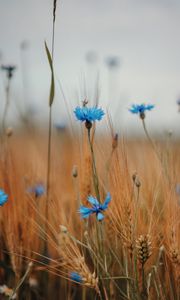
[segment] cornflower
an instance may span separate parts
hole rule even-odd
[[[7,193],[6,195],[5,193],[1,188],[0,190],[0,206],[3,206],[6,201],[7,203],[8,197]]]
[[[2,65],[1,68],[3,71],[6,71],[7,77],[9,79],[11,79],[13,76],[13,74],[16,68],[16,66],[10,65]]]
[[[34,185],[35,186],[29,188],[28,191],[29,193],[33,193],[35,196],[37,198],[43,195],[44,193],[45,195],[45,188],[43,184],[38,184]]]
[[[177,102],[178,108],[179,113],[180,111],[180,99],[178,99]]]
[[[104,215],[101,213],[104,212],[108,207],[108,205],[111,200],[111,196],[110,193],[108,193],[103,204],[100,203],[97,199],[92,196],[89,196],[87,200],[92,206],[91,208],[83,206],[83,205],[80,206],[79,213],[81,214],[82,218],[88,218],[90,215],[95,213],[98,221],[102,221],[104,219]]]
[[[87,129],[90,129],[92,126],[92,122],[99,121],[101,120],[105,113],[104,112],[101,108],[93,107],[89,108],[84,105],[83,107],[79,107],[79,106],[75,108],[74,112],[77,119],[78,120],[82,122],[85,122]]]
[[[153,109],[154,107],[154,105],[152,104],[143,104],[137,105],[139,104],[133,104],[129,110],[131,113],[135,114],[139,114],[140,118],[143,119],[145,118],[145,111],[149,111]]]
[[[70,274],[70,278],[73,282],[74,281],[78,283],[82,283],[83,281],[82,277],[79,273],[75,272],[71,272]]]

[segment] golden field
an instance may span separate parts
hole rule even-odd
[[[98,221],[95,214],[90,215],[88,219],[82,219],[78,211],[81,205],[91,207],[86,198],[90,195],[96,197],[94,184],[93,159],[86,128],[82,126],[81,132],[73,132],[67,129],[53,130],[52,139],[49,192],[47,198],[47,190],[40,196],[36,195],[30,188],[40,183],[46,188],[47,175],[47,142],[48,138],[45,132],[31,129],[3,137],[1,144],[0,188],[8,195],[8,201],[0,209],[0,244],[0,280],[1,290],[4,283],[7,287],[1,295],[2,299],[62,299],[150,299],[176,300],[180,299],[180,195],[178,184],[180,180],[180,167],[179,142],[173,140],[170,135],[164,140],[153,142],[153,148],[150,141],[144,139],[130,140],[115,136],[112,129],[103,136],[92,129],[90,142],[93,147],[93,151],[98,177],[98,184],[101,204],[109,191],[111,199],[107,209],[103,212],[104,217],[103,221]],[[74,272],[78,277],[73,277]]]

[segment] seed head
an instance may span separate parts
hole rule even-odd
[[[141,264],[144,265],[151,255],[152,254],[151,249],[151,243],[149,235],[140,235],[140,236],[136,241],[137,256]]]
[[[74,165],[72,171],[72,175],[75,179],[78,175],[78,170],[76,165]]]
[[[6,134],[8,137],[12,136],[13,132],[13,128],[12,127],[8,127],[6,130]]]
[[[61,233],[67,234],[66,233],[68,232],[67,227],[63,226],[65,225],[61,225],[59,226],[60,228]]]
[[[13,77],[14,72],[16,68],[16,66],[12,65],[3,65],[2,64],[1,69],[6,72],[7,78],[10,79]]]
[[[112,143],[112,147],[113,149],[117,148],[118,144],[118,134],[116,133],[113,138]]]
[[[180,254],[177,248],[173,247],[170,251],[170,256],[173,263],[180,266]]]

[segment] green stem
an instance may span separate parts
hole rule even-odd
[[[50,186],[51,168],[51,161],[52,143],[52,103],[49,108],[49,118],[48,137],[48,145],[47,164],[47,178],[46,185],[47,189],[46,202],[46,208],[45,215],[47,221],[48,219],[49,211],[48,207],[49,207]],[[55,15],[56,5],[56,1],[54,1],[53,14],[53,24],[52,37],[52,41],[51,54],[52,62],[53,64],[54,53],[54,49],[55,31]],[[47,231],[47,224],[46,222],[45,229],[45,234]],[[47,248],[47,245],[44,247]],[[47,243],[46,239],[45,242],[46,243]]]
[[[92,160],[93,179],[94,189],[95,189],[96,197],[100,203],[99,183],[97,171],[96,167],[96,163],[95,158],[93,146],[91,139],[91,128],[88,128],[88,139],[90,147],[91,154]],[[97,221],[96,222],[96,228],[97,242],[98,252],[103,259],[103,267],[105,264],[105,258],[103,240],[103,231],[102,224]],[[100,270],[100,266],[97,262],[96,266],[98,277],[101,277],[102,275],[102,271],[104,270]],[[103,294],[104,296],[103,284],[103,280],[101,280],[100,284],[101,296],[104,298]]]
[[[99,183],[97,172],[95,158],[93,147],[91,140],[90,130],[92,129],[88,129],[88,139],[90,147],[91,152],[92,162],[93,178],[93,182],[96,195],[97,198],[100,203]]]
[[[147,294],[146,281],[145,277],[144,264],[142,264],[142,291],[141,296],[143,300],[147,299],[148,295]]]

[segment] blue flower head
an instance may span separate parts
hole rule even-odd
[[[0,206],[1,206],[5,205],[3,204],[6,203],[8,199],[8,195],[6,194],[5,193],[1,188],[0,191]]]
[[[179,113],[180,111],[180,99],[178,99],[177,102],[178,108]]]
[[[176,191],[177,195],[180,195],[180,186],[179,182],[176,186]]]
[[[90,215],[95,213],[98,221],[102,221],[104,218],[104,216],[102,212],[106,210],[108,207],[109,202],[111,201],[111,197],[110,193],[108,193],[103,204],[100,203],[97,199],[92,196],[90,196],[88,197],[88,201],[91,205],[92,206],[91,208],[87,207],[81,205],[79,211],[83,219],[84,218],[88,218]]]
[[[145,111],[149,111],[153,109],[154,107],[154,105],[152,104],[143,104],[137,105],[139,104],[133,104],[129,110],[131,113],[135,114],[139,114],[140,118],[143,119],[145,118]]]
[[[71,272],[70,275],[70,279],[78,283],[82,283],[83,281],[82,277],[79,273],[75,272]]]
[[[45,194],[45,188],[43,184],[37,184],[34,186],[29,188],[28,191],[29,192],[34,194],[36,198],[37,198]]]
[[[16,68],[16,66],[10,65],[2,65],[1,68],[4,72],[5,70],[8,78],[9,79],[11,79]]]
[[[85,120],[86,126],[87,128],[91,128],[92,124],[92,122],[96,121],[100,121],[104,115],[105,114],[103,110],[100,108],[95,107],[89,108],[85,106],[81,107],[76,107],[74,111],[76,117],[78,121],[84,122]]]

